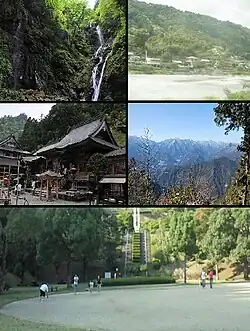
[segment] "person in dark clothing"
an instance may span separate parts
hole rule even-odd
[[[100,276],[101,275],[98,275],[97,280],[97,291],[100,292],[101,290],[102,280]]]
[[[213,287],[214,272],[213,270],[210,270],[208,277],[209,276],[210,285],[210,289],[214,288]]]

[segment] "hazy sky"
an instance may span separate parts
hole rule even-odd
[[[94,6],[96,2],[96,0],[87,0],[88,5],[90,8],[94,8]]]
[[[221,20],[228,21],[246,26],[250,28],[250,0],[229,0],[225,1],[211,0],[158,0],[144,0],[144,2],[150,3],[161,4],[165,5],[172,6],[178,9],[185,10],[197,13],[204,14],[214,17]]]
[[[24,113],[29,117],[39,119],[43,113],[44,117],[45,116],[47,115],[54,104],[52,103],[0,103],[0,117],[7,115],[16,116],[22,113]]]
[[[129,104],[128,111],[128,115],[129,135],[143,136],[147,127],[152,135],[152,140],[157,141],[162,141],[171,138],[191,139],[197,141],[207,141],[211,140],[216,141],[234,142],[239,143],[242,135],[242,132],[233,131],[226,135],[224,133],[224,127],[218,127],[214,122],[214,107],[216,107],[216,103],[161,103],[157,104],[151,103],[142,103],[138,104]]]

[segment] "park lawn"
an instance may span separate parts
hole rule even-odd
[[[81,328],[71,328],[54,324],[47,324],[37,323],[21,320],[20,319],[5,315],[0,313],[0,330],[9,331],[33,331],[37,330],[44,331],[82,331],[87,329]],[[21,287],[11,289],[0,297],[0,309],[5,305],[15,301],[38,297],[38,288],[22,287]],[[58,286],[58,291],[53,293],[55,294],[66,293],[71,291],[64,286],[66,285]]]

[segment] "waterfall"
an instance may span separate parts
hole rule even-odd
[[[94,67],[92,71],[92,76],[91,83],[93,91],[92,97],[92,101],[98,101],[102,81],[104,72],[105,71],[106,63],[108,58],[111,54],[112,51],[111,51],[105,55],[106,47],[101,29],[99,25],[97,25],[96,28],[96,32],[98,37],[99,45],[99,46],[94,55],[94,59],[97,63]]]

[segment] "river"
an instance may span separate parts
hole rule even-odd
[[[220,76],[198,75],[145,75],[129,74],[128,79],[128,100],[187,100],[185,99],[193,100],[206,100],[210,97],[216,98],[224,98],[226,88],[233,92],[242,90],[244,83],[250,82],[250,76]]]

